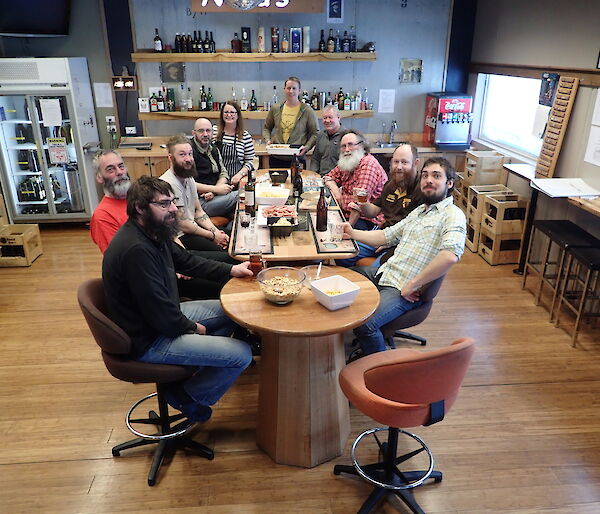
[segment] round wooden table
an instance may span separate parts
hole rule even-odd
[[[259,366],[259,403],[257,427],[257,443],[276,463],[312,467],[336,457],[342,453],[350,432],[349,405],[338,384],[338,375],[345,363],[343,333],[360,325],[370,318],[379,304],[379,293],[374,284],[361,274],[342,267],[327,267],[357,284],[361,288],[353,304],[337,311],[330,311],[318,303],[308,287],[303,287],[301,294],[292,303],[281,306],[273,304],[265,299],[256,280],[252,278],[232,278],[221,291],[221,303],[226,313],[239,324],[262,335],[262,354]]]

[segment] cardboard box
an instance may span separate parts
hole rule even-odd
[[[38,224],[11,224],[0,228],[0,267],[11,267],[30,266],[36,258],[42,254],[42,244]]]

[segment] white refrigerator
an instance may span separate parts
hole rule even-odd
[[[11,223],[28,223],[89,220],[98,200],[91,160],[93,152],[100,145],[86,58],[1,58],[0,63],[0,181]]]

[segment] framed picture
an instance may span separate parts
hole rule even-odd
[[[401,58],[400,63],[399,79],[400,83],[409,84],[421,83],[422,73],[422,59]]]
[[[185,82],[185,72],[184,63],[180,62],[168,62],[164,63],[161,63],[161,72],[162,82]]]
[[[327,23],[343,23],[343,0],[327,0],[326,4],[327,8]]]

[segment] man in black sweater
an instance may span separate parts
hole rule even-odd
[[[103,279],[110,316],[132,338],[132,357],[142,362],[194,366],[200,370],[193,377],[167,391],[167,401],[173,407],[182,411],[191,421],[206,421],[212,413],[210,406],[217,402],[252,360],[250,347],[244,342],[230,337],[236,326],[225,314],[218,300],[204,300],[179,303],[175,272],[194,277],[252,276],[248,262],[234,265],[193,256],[172,241],[177,229],[175,199],[170,184],[155,177],[144,176],[131,186],[127,199],[128,220],[115,235],[105,253],[102,266]]]

